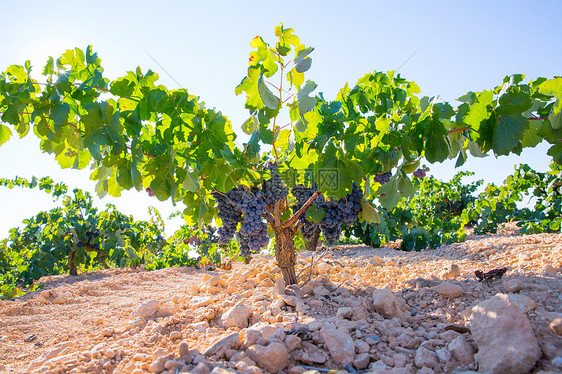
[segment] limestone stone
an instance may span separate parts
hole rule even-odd
[[[471,321],[471,333],[475,340],[478,347],[478,352],[474,357],[479,364],[479,370],[495,373],[506,373],[521,374],[526,373],[534,367],[536,362],[541,357],[541,351],[533,330],[526,316],[513,299],[506,294],[496,294],[496,295],[480,303],[472,308]]]
[[[350,335],[340,330],[324,326],[320,331],[320,333],[325,342],[327,348],[333,361],[337,364],[343,367],[347,364],[351,364],[355,357],[355,346],[353,340]]]
[[[441,296],[453,299],[459,297],[464,294],[463,288],[459,285],[448,282],[442,282],[436,286],[435,285],[432,289],[435,291]]]
[[[204,352],[203,354],[208,357],[213,355],[223,348],[227,349],[230,348],[236,348],[240,346],[239,334],[237,331],[226,336],[215,343]]]
[[[245,350],[248,357],[256,362],[259,366],[272,373],[276,373],[284,369],[288,364],[289,357],[286,346],[281,343],[273,342],[267,346],[259,345],[254,345]]]
[[[405,300],[400,297],[395,296],[393,292],[388,289],[377,289],[372,292],[373,305],[376,311],[384,317],[387,318],[395,318],[393,317],[404,318],[404,311],[406,304]]]
[[[446,346],[451,353],[454,358],[461,363],[466,364],[470,363],[474,361],[473,350],[469,343],[466,339],[464,335],[460,335],[453,340]]]
[[[252,313],[252,309],[245,305],[239,303],[235,305],[228,310],[222,315],[221,320],[222,325],[226,328],[232,327],[236,327],[241,329],[248,327],[248,321]]]
[[[361,353],[357,355],[353,361],[353,366],[358,369],[360,370],[365,369],[369,366],[370,360],[370,354],[368,353]]]
[[[550,328],[554,333],[558,335],[562,335],[562,318],[555,318],[549,325]]]
[[[502,287],[505,293],[514,293],[518,292],[523,289],[524,284],[522,280],[520,279],[507,279],[502,282]]]
[[[146,319],[153,317],[159,309],[162,303],[158,300],[148,300],[139,306],[131,315],[133,319],[139,317]]]
[[[417,349],[415,357],[415,365],[420,368],[425,367],[434,368],[437,364],[437,357],[436,353],[424,347],[421,347]]]

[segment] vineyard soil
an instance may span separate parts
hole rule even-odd
[[[496,324],[493,339],[501,339],[502,334],[525,336],[525,328],[532,333],[526,340],[513,341],[513,349],[522,349],[518,368],[508,368],[506,372],[561,372],[562,366],[562,234],[519,235],[511,225],[493,236],[469,236],[464,242],[420,252],[401,252],[390,247],[374,249],[363,246],[343,246],[322,256],[320,252],[300,252],[296,268],[300,284],[311,278],[302,288],[284,287],[281,273],[271,256],[254,257],[249,266],[235,265],[232,270],[201,271],[190,268],[173,268],[155,271],[111,269],[73,276],[53,276],[40,279],[43,289],[16,300],[0,301],[0,373],[135,373],[192,371],[197,373],[252,372],[302,373],[310,367],[400,373],[448,373],[458,370],[497,371],[508,351],[505,345],[486,345],[482,321],[476,321],[472,308],[481,311],[505,300],[503,308],[495,309],[499,322],[508,308],[510,318],[520,318],[519,322]],[[509,269],[502,278],[479,282],[473,273],[504,267]],[[311,262],[316,265],[311,273],[307,270]],[[538,354],[529,354],[536,347]]]

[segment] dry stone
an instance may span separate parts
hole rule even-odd
[[[437,364],[437,357],[436,353],[424,347],[421,347],[417,349],[415,357],[415,365],[421,368],[424,367],[434,368]]]
[[[222,324],[225,328],[234,327],[240,328],[240,329],[248,327],[248,321],[252,313],[252,309],[245,305],[241,304],[237,304],[232,307],[226,312],[222,315],[221,320]]]
[[[405,309],[406,301],[400,297],[395,296],[393,292],[388,289],[375,289],[372,295],[373,301],[373,305],[376,311],[380,314],[386,318],[395,318],[393,317],[403,318],[404,314],[403,310]]]
[[[533,300],[528,297],[524,295],[518,294],[510,294],[509,297],[524,313],[528,313],[535,309],[536,305],[536,304]]]
[[[470,363],[474,361],[473,350],[471,346],[464,336],[465,335],[460,335],[454,339],[449,343],[447,347],[450,352],[455,359],[461,363],[466,364]]]
[[[213,355],[223,348],[227,349],[230,348],[238,348],[240,344],[239,333],[235,332],[228,335],[218,341],[206,350],[203,354],[208,357]]]
[[[246,351],[247,356],[254,361],[260,366],[271,373],[276,373],[284,369],[288,364],[289,356],[286,347],[282,343],[274,342],[267,346],[259,345],[254,345],[248,348]]]
[[[340,330],[328,327],[324,327],[319,331],[329,351],[333,361],[337,364],[343,367],[347,364],[351,364],[355,357],[355,347],[354,342],[350,335]]]
[[[526,316],[512,299],[506,294],[498,294],[484,301],[472,308],[471,321],[471,332],[478,346],[478,353],[474,356],[481,370],[493,373],[506,373],[521,374],[526,373],[534,367],[541,354],[539,346],[533,330]]]
[[[432,289],[438,293],[441,296],[453,299],[454,298],[460,297],[464,292],[461,286],[448,282],[442,282],[438,285],[433,287]]]
[[[522,280],[520,279],[507,279],[503,281],[502,286],[504,292],[509,293],[514,293],[518,292],[523,289],[524,284]]]
[[[162,303],[158,300],[149,300],[139,306],[132,314],[132,318],[134,319],[140,317],[147,319],[153,317],[159,309]]]
[[[460,270],[459,266],[455,264],[451,264],[449,268],[443,271],[440,275],[442,279],[447,279],[456,278],[460,276]]]

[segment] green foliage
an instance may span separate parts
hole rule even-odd
[[[423,249],[462,240],[466,235],[463,229],[465,225],[461,218],[462,211],[474,200],[473,194],[483,181],[474,182],[468,185],[462,184],[462,178],[474,174],[465,172],[458,172],[450,182],[442,182],[431,176],[423,179],[414,178],[413,185],[416,191],[414,196],[402,198],[394,208],[387,209],[383,206],[377,207],[381,223],[356,222],[353,226],[346,229],[347,236],[352,235],[362,240],[365,244],[376,247],[380,246],[390,241],[401,239],[401,249],[409,251]]]
[[[0,242],[0,285],[4,297],[21,294],[21,287],[29,287],[35,280],[47,275],[67,273],[75,274],[79,271],[88,271],[105,267],[114,267],[137,266],[146,262],[145,256],[162,248],[165,241],[162,235],[161,227],[153,222],[135,221],[132,216],[127,216],[121,213],[112,205],[101,211],[94,207],[92,196],[88,193],[75,188],[71,194],[65,194],[68,188],[62,184],[56,184],[49,178],[26,180],[22,178],[16,178],[12,180],[1,179],[0,184],[11,188],[15,186],[37,188],[50,192],[53,196],[62,198],[62,205],[45,212],[40,212],[34,216],[23,221],[25,227],[11,229],[8,237]],[[153,210],[154,214],[158,215],[157,211]]]
[[[499,187],[493,184],[489,184],[476,200],[468,206],[463,215],[463,222],[476,221],[475,233],[496,232],[498,225],[505,222],[517,221],[523,233],[562,232],[562,168],[557,163],[551,163],[549,171],[544,173],[535,171],[525,164],[520,165],[515,169],[515,173],[507,178],[503,185]],[[519,208],[517,204],[523,202],[525,198],[534,199],[534,207]]]
[[[460,98],[461,104],[457,108],[436,98],[418,97],[419,87],[394,72],[372,72],[359,79],[353,86],[345,85],[334,100],[328,100],[320,93],[314,94],[318,84],[304,78],[311,66],[313,48],[304,45],[291,29],[281,25],[275,28],[275,41],[270,45],[259,35],[252,40],[247,73],[235,90],[236,94],[244,94],[250,115],[242,128],[252,139],[240,149],[234,142],[236,136],[228,119],[219,112],[207,109],[201,101],[184,89],[170,90],[157,83],[158,75],[152,71],[143,72],[139,67],[114,80],[104,77],[100,59],[89,45],[85,51],[78,48],[66,51],[59,59],[50,58],[42,71],[39,81],[31,75],[31,63],[9,66],[0,76],[0,145],[16,133],[22,136],[32,133],[41,139],[41,149],[54,155],[61,167],[92,168],[92,178],[97,182],[96,191],[101,196],[107,193],[117,197],[123,189],[150,189],[159,200],[183,201],[189,225],[208,223],[217,215],[215,205],[209,193],[215,188],[225,191],[240,183],[249,185],[255,183],[263,172],[254,168],[259,160],[275,158],[281,168],[300,178],[312,170],[321,191],[338,198],[349,192],[352,181],[363,181],[363,185],[373,187],[372,177],[398,167],[396,183],[390,192],[370,187],[368,199],[379,198],[388,209],[413,192],[409,178],[399,170],[409,172],[407,166],[424,158],[430,162],[440,162],[448,158],[457,158],[457,166],[465,162],[468,152],[477,157],[492,151],[497,155],[517,153],[543,139],[552,144],[548,152],[557,163],[562,160],[560,99],[562,95],[560,78],[549,79],[541,78],[524,83],[524,75],[509,75],[498,87],[480,92],[470,92]],[[288,110],[290,123],[280,125],[277,120],[281,110]],[[336,180],[321,177],[327,171],[338,173]]]
[[[482,180],[466,184],[462,184],[462,178],[475,173],[459,172],[448,182],[441,182],[432,177],[414,179],[415,195],[409,198],[403,198],[395,208],[389,209],[379,206],[380,223],[356,222],[353,226],[345,228],[344,232],[348,238],[353,236],[360,239],[367,245],[378,247],[388,242],[401,239],[401,250],[420,250],[429,247],[436,247],[444,243],[458,242],[466,237],[466,228],[473,227],[476,234],[496,233],[498,225],[508,222],[517,221],[523,233],[562,232],[562,168],[557,163],[551,163],[549,171],[545,173],[537,172],[524,164],[518,166],[513,174],[507,177],[503,185],[499,187],[493,184],[487,185],[482,193],[475,195],[476,190],[482,185]],[[519,208],[518,203],[534,198],[534,206]]]

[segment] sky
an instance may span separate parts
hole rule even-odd
[[[184,88],[204,101],[207,107],[218,109],[230,119],[236,132],[249,114],[244,108],[244,97],[234,95],[234,89],[246,73],[250,40],[258,34],[268,41],[274,41],[274,27],[282,23],[291,28],[304,44],[314,47],[312,67],[306,76],[318,84],[317,92],[322,92],[331,100],[347,81],[352,86],[361,76],[374,71],[398,70],[404,78],[415,81],[420,87],[423,95],[440,97],[451,102],[467,92],[490,89],[500,84],[506,75],[522,73],[529,79],[562,74],[562,30],[559,19],[562,9],[562,1],[544,1],[378,1],[238,1],[31,1],[22,2],[6,1],[1,2],[3,35],[0,39],[0,72],[12,64],[22,64],[29,59],[38,75],[49,56],[58,57],[66,50],[91,44],[102,60],[105,76],[114,79],[139,66],[145,71],[149,68],[160,74],[160,83],[170,88]],[[16,136],[0,147],[0,178],[49,176],[68,185],[90,191],[95,190],[87,170],[60,169],[53,156],[41,153],[37,140],[31,135],[22,139]],[[475,178],[500,184],[513,170],[515,164],[528,163],[536,170],[545,171],[550,160],[544,144],[523,152],[521,156],[495,157],[491,155],[483,159],[470,159],[463,168],[454,170],[454,160],[430,166],[431,173],[440,179],[449,180],[459,169],[477,172]],[[0,188],[0,240],[6,236],[10,228],[21,225],[22,220],[55,206],[48,195],[40,191]],[[110,202],[126,213],[140,219],[148,219],[147,207],[153,205],[165,216],[181,208],[132,190],[115,199],[106,197],[96,202],[99,208]],[[180,218],[168,222],[167,233],[171,234],[181,223]]]

